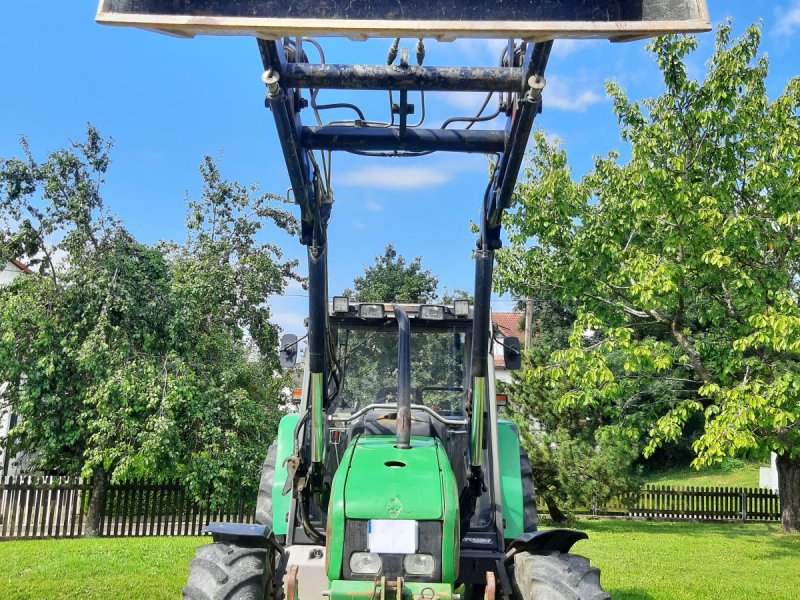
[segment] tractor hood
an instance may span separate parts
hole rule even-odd
[[[431,438],[411,437],[411,448],[402,450],[395,447],[397,442],[394,436],[370,436],[358,438],[349,461],[344,492],[345,517],[351,519],[442,520],[445,510],[443,471],[453,477],[449,464],[442,465],[440,461],[447,458],[438,441]]]

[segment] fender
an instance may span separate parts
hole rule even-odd
[[[568,553],[573,545],[580,540],[588,539],[588,534],[582,531],[563,529],[552,529],[526,533],[513,540],[509,545],[506,552],[506,563],[511,562],[515,554],[519,552],[527,552],[533,554],[548,554],[555,551],[562,553]]]

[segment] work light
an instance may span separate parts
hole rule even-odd
[[[333,313],[347,313],[349,310],[349,298],[342,296],[337,296],[333,298]]]
[[[361,304],[359,307],[359,317],[365,319],[381,319],[385,317],[384,305],[380,304]]]
[[[454,312],[455,316],[460,317],[467,317],[469,313],[469,300],[454,300]]]
[[[419,310],[419,318],[427,320],[444,320],[444,307],[436,305],[422,305]]]

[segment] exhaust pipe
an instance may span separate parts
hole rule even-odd
[[[400,449],[410,449],[411,413],[411,383],[410,360],[410,323],[406,312],[400,305],[394,305],[394,313],[398,323],[398,385],[396,431],[397,442],[396,447]]]

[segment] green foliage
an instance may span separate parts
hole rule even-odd
[[[409,263],[406,259],[398,254],[392,244],[387,244],[383,255],[376,256],[374,266],[366,267],[364,275],[355,279],[353,289],[344,291],[346,295],[359,302],[375,302],[424,303],[433,301],[436,297],[438,279],[428,270],[422,270],[421,259],[417,257]],[[455,294],[463,293],[456,289]]]
[[[705,431],[695,444],[696,464],[713,463],[742,451],[761,452],[772,450],[795,459],[800,469],[800,322],[800,192],[797,186],[800,134],[800,78],[791,80],[782,95],[771,101],[766,93],[767,58],[758,54],[761,30],[751,25],[740,39],[732,39],[730,23],[717,28],[716,47],[703,82],[689,78],[684,60],[697,47],[695,38],[669,35],[648,45],[662,72],[666,90],[660,97],[633,102],[615,82],[607,84],[624,138],[631,146],[631,160],[621,165],[616,154],[596,159],[593,171],[580,181],[573,181],[565,153],[538,134],[526,181],[518,189],[519,209],[507,219],[511,246],[499,256],[499,287],[522,297],[545,289],[564,302],[574,304],[580,314],[566,349],[555,352],[544,375],[551,389],[567,385],[556,401],[562,407],[615,403],[661,381],[677,384],[660,397],[670,405],[649,426],[648,454],[665,441],[676,439],[693,413],[704,414]],[[622,360],[622,374],[611,366],[614,360]]]
[[[182,478],[200,496],[211,483],[220,498],[241,484],[256,486],[261,462],[277,425],[282,378],[277,366],[277,328],[269,322],[268,294],[281,293],[296,264],[282,261],[278,247],[256,240],[266,221],[293,233],[296,227],[293,217],[272,205],[273,198],[222,179],[213,161],[207,158],[201,169],[204,182],[202,198],[189,204],[187,242],[149,247],[138,242],[104,209],[100,192],[110,147],[91,126],[85,142],[51,154],[43,163],[36,162],[23,141],[25,158],[0,161],[0,215],[5,222],[2,249],[6,256],[28,253],[42,276],[21,277],[0,291],[0,381],[8,382],[3,398],[22,419],[8,437],[10,452],[28,452],[42,471],[110,477],[115,482],[135,477]]]

